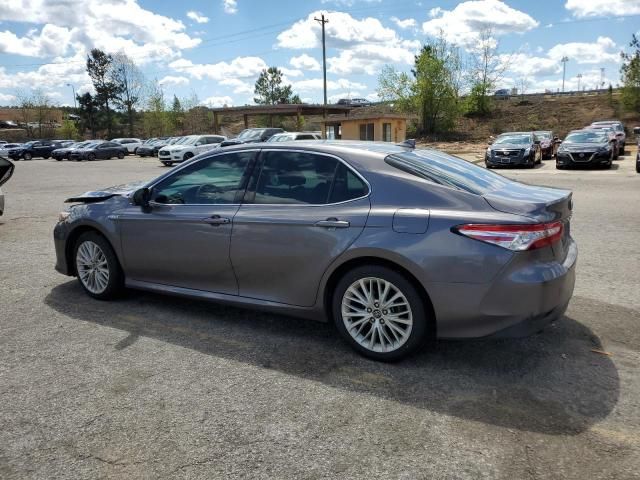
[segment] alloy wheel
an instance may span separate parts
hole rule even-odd
[[[341,309],[342,318],[345,328],[354,340],[362,347],[370,351],[382,353],[395,351],[406,343],[410,336],[413,328],[413,314],[409,301],[402,291],[389,281],[374,277],[366,277],[356,281],[347,288],[342,298]]]
[[[100,294],[104,292],[108,286],[110,273],[106,256],[101,247],[92,241],[86,240],[78,247],[76,255],[76,267],[79,278],[85,288],[90,292],[94,294]]]

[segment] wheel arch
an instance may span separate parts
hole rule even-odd
[[[94,232],[101,236],[110,246],[114,253],[120,267],[122,268],[122,263],[118,254],[118,249],[114,248],[113,244],[109,239],[107,235],[96,226],[87,224],[83,224],[76,227],[68,234],[65,246],[65,257],[67,262],[68,270],[70,275],[77,276],[77,274],[73,257],[75,246],[79,237],[83,234],[89,232]]]
[[[422,284],[412,272],[398,263],[388,259],[374,256],[361,256],[359,257],[351,258],[343,262],[332,271],[327,279],[323,289],[322,306],[329,321],[333,322],[332,296],[339,281],[348,271],[361,266],[380,266],[388,268],[400,274],[408,280],[420,294],[425,310],[429,316],[427,336],[431,338],[435,338],[437,334],[437,323],[434,308],[430,296]]]

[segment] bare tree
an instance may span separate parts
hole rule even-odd
[[[505,57],[499,54],[499,42],[495,37],[492,28],[486,28],[480,31],[478,40],[476,45],[471,48],[470,53],[470,63],[468,71],[468,80],[471,87],[471,96],[475,104],[475,109],[477,113],[484,114],[488,113],[490,109],[489,94],[498,84],[502,80],[504,73],[511,63],[511,56]]]
[[[142,103],[143,98],[143,90],[145,86],[145,79],[143,74],[130,57],[123,53],[118,53],[112,56],[111,70],[110,74],[112,82],[118,86],[114,99],[115,106],[126,112],[129,131],[129,135],[133,137],[134,118],[136,107]]]
[[[525,75],[523,75],[523,76],[519,78],[518,83],[520,91],[520,95],[523,97],[527,92],[529,88],[530,84],[529,78]]]

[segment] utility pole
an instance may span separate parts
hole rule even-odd
[[[562,64],[563,62],[563,71],[562,90],[563,94],[565,90],[565,82],[566,66],[566,62],[570,61],[568,60],[570,59],[566,56],[564,56],[561,59]]]
[[[73,85],[74,84],[68,83],[66,85],[71,87],[72,89],[73,96],[74,102],[74,110],[77,110],[77,106],[76,99],[75,89]]]
[[[580,92],[580,86],[582,75],[580,72],[578,75],[577,73],[578,83],[578,92]]]
[[[603,67],[599,69],[601,73],[600,78],[600,89],[603,89],[605,81],[604,82],[605,76],[605,68]]]
[[[322,43],[323,65],[323,79],[324,101],[324,108],[323,112],[324,126],[322,133],[322,138],[326,140],[326,126],[327,114],[326,110],[327,106],[327,90],[326,67],[326,54],[325,31],[325,24],[329,22],[329,20],[325,19],[325,15],[321,13],[321,18],[319,19],[314,17],[314,20],[320,23],[322,28]]]

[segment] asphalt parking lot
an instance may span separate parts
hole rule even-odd
[[[17,163],[15,175],[5,187],[6,211],[0,222],[0,478],[153,478],[528,479],[640,479],[640,174],[635,173],[632,154],[625,156],[610,170],[557,171],[550,160],[533,170],[500,170],[503,174],[530,183],[569,188],[575,192],[572,232],[580,248],[576,291],[565,317],[529,339],[431,343],[423,352],[398,364],[381,364],[361,358],[342,342],[330,325],[134,291],[118,302],[104,303],[87,298],[75,280],[55,273],[52,229],[66,197],[97,188],[155,176],[166,171],[156,159],[130,157],[120,160],[75,163],[38,160]]]

